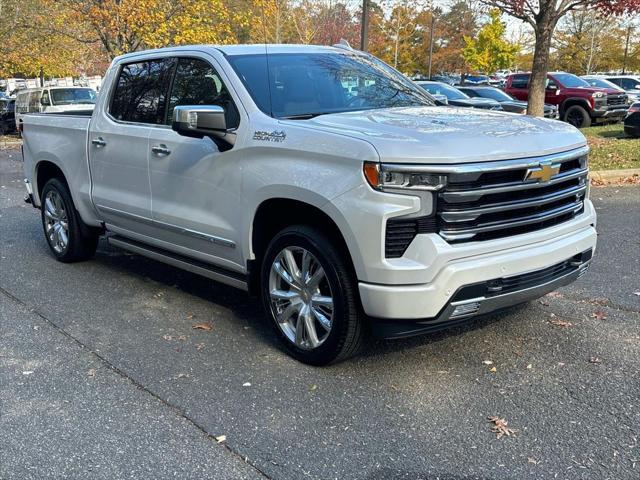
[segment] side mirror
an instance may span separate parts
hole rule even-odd
[[[225,134],[227,130],[224,108],[218,106],[192,105],[190,106],[176,106],[173,112],[172,129],[181,135],[200,138],[213,134]]]
[[[48,97],[42,97],[40,101],[41,105],[46,106],[50,106],[50,101]]]
[[[553,91],[557,90],[557,86],[554,84],[548,84],[546,88]]]
[[[640,90],[640,84],[636,84],[634,88],[636,90]]]

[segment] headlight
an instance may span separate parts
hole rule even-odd
[[[592,92],[592,97],[596,98],[600,98],[604,96],[605,95],[601,92],[594,92],[593,94]]]
[[[430,191],[437,191],[445,187],[447,183],[447,178],[445,174],[431,173],[425,173],[411,170],[411,166],[403,165],[395,165],[382,164],[371,162],[365,162],[363,168],[364,174],[369,184],[374,188],[378,190],[396,190],[400,189]]]

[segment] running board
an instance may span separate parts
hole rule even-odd
[[[194,259],[172,252],[116,235],[107,237],[109,244],[123,249],[170,265],[205,277],[233,287],[248,291],[248,284],[245,275],[214,266],[198,260]]]

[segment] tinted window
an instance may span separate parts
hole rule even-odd
[[[589,87],[590,85],[584,80],[580,78],[575,75],[567,73],[561,73],[557,74],[554,74],[554,78],[566,88]]]
[[[494,88],[483,88],[477,90],[478,96],[485,98],[492,99],[498,101],[511,101],[515,99],[501,90]]]
[[[444,95],[450,100],[458,100],[467,99],[470,97],[456,88],[443,83],[430,83],[426,82],[424,83],[418,82],[418,84],[428,92],[435,95],[439,94]]]
[[[512,88],[519,88],[526,89],[528,86],[529,79],[529,75],[516,75],[512,77],[511,89]]]
[[[307,117],[321,114],[405,106],[433,105],[433,101],[408,79],[375,58],[365,55],[342,53],[269,54],[268,61],[264,54],[231,56],[227,57],[261,111],[276,117]]]
[[[96,95],[94,91],[90,89],[70,88],[65,89],[53,89],[49,92],[53,101],[53,105],[87,104],[96,104]]]
[[[214,68],[205,61],[199,59],[181,58],[178,63],[170,97],[166,123],[171,125],[174,108],[179,105],[216,105],[225,108],[227,128],[236,128],[239,124],[239,116],[238,111],[227,89]]]
[[[164,123],[167,93],[174,64],[174,59],[162,59],[124,65],[121,70],[113,96],[110,111],[111,115],[118,120],[151,124],[160,124]]]

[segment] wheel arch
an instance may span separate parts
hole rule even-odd
[[[580,97],[569,97],[562,102],[560,106],[559,113],[560,117],[563,117],[567,109],[573,106],[580,106],[586,109],[591,117],[591,112],[592,108],[587,99]]]
[[[342,231],[331,215],[318,206],[299,199],[284,197],[277,197],[264,200],[257,206],[251,223],[250,244],[252,259],[247,261],[247,267],[249,275],[249,291],[253,294],[258,293],[260,278],[260,263],[272,238],[280,231],[288,226],[299,224],[315,226],[322,230],[336,246],[344,257],[355,279],[357,279],[354,263],[348,244]]]

